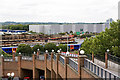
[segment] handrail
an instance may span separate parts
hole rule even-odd
[[[84,64],[85,66],[84,67],[88,69],[95,74],[100,77],[102,78],[107,78],[107,72],[109,76],[108,78],[112,79],[111,78],[112,75],[114,79],[115,77],[115,79],[118,78],[120,79],[120,77],[106,69],[105,69],[102,67],[94,63],[88,59],[84,59]],[[100,72],[101,72],[101,76],[100,76]],[[102,71],[100,71],[100,70],[101,70]],[[103,76],[103,74],[104,74],[104,75]]]
[[[62,64],[64,64],[64,57],[60,56],[59,59]]]
[[[69,59],[69,65],[78,72],[78,63],[73,60],[74,59]]]
[[[56,55],[54,53],[53,58],[55,61],[56,59]]]
[[[33,57],[26,56],[22,56],[22,60],[30,60],[31,62],[32,58]]]
[[[51,60],[51,55],[48,54],[47,59],[50,60]]]
[[[108,54],[108,60],[112,61],[118,64],[120,64],[120,58],[110,54]]]

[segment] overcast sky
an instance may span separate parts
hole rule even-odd
[[[104,22],[109,18],[113,18],[115,20],[119,19],[118,18],[118,1],[120,1],[120,0],[0,0],[0,22],[10,21],[23,22]]]

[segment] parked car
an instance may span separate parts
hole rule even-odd
[[[40,80],[45,80],[45,77],[44,76],[40,76]]]

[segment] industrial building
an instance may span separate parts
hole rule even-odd
[[[108,28],[110,28],[109,24],[113,21],[111,18],[109,19],[104,23],[75,23],[65,24],[67,23],[59,24],[45,24],[41,25],[43,24],[39,25],[29,25],[29,31],[31,31],[35,32],[40,33],[40,32],[46,34],[55,34],[60,33],[73,31],[73,33],[76,32],[92,32],[99,33],[103,31],[105,31],[106,26]]]
[[[120,0],[118,3],[118,18],[120,21]]]

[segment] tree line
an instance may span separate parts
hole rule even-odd
[[[18,54],[19,52],[24,55],[32,55],[35,51],[37,53],[38,48],[40,50],[38,51],[45,53],[46,50],[48,50],[48,52],[52,52],[53,49],[56,53],[58,49],[59,50],[60,49],[64,52],[68,51],[67,50],[67,45],[59,44],[61,45],[56,46],[56,44],[52,43],[46,43],[48,44],[43,45],[45,46],[41,45],[38,44],[32,47],[29,46],[31,45],[24,44],[20,44],[17,49],[16,53]]]
[[[120,57],[120,20],[117,20],[117,22],[112,22],[110,25],[110,29],[106,28],[104,32],[102,32],[98,35],[95,36],[97,37],[92,37],[88,39],[89,38],[86,38],[81,46],[81,50],[82,48],[84,50],[86,54],[94,53],[95,55],[104,56],[104,54],[108,48],[110,51],[109,53],[116,56]]]
[[[2,29],[4,29],[17,30],[24,30],[29,31],[29,25],[25,25],[19,24],[17,25],[4,25],[3,24]]]

